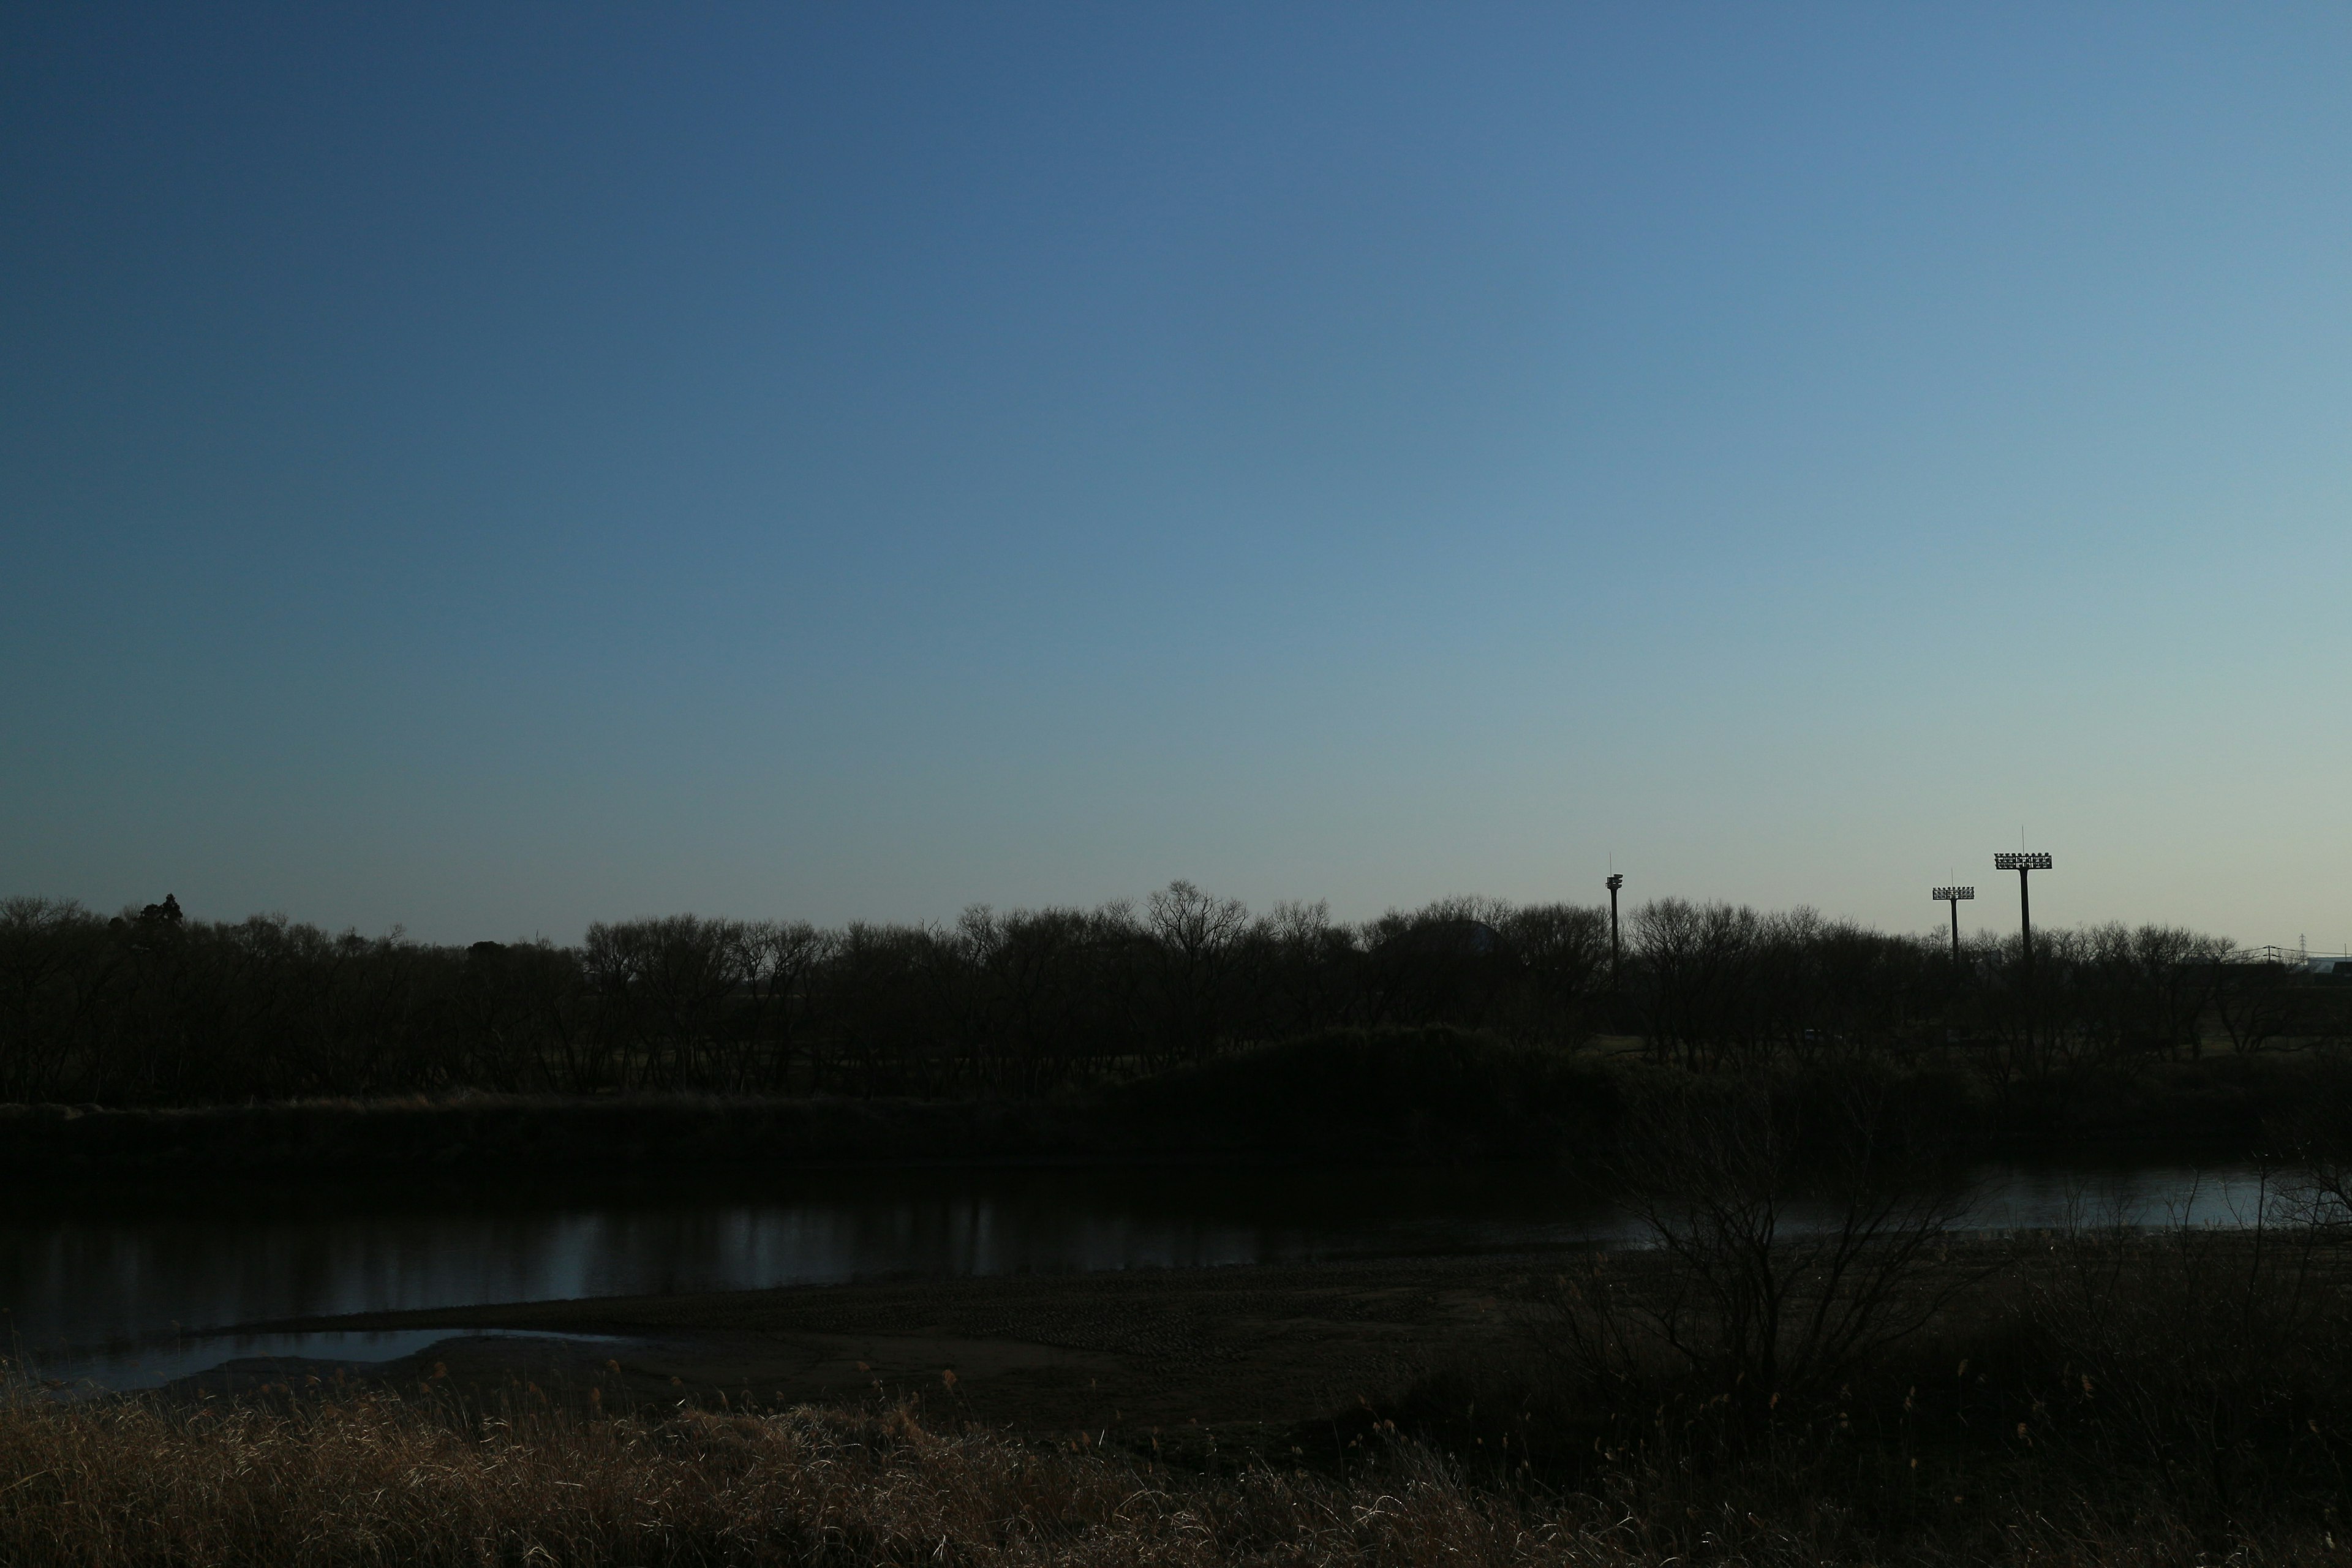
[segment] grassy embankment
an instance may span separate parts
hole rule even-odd
[[[1680,1076],[1618,1060],[1564,1058],[1438,1032],[1422,1036],[1328,1037],[1280,1046],[1101,1091],[1039,1102],[738,1099],[652,1095],[585,1099],[468,1094],[446,1100],[331,1100],[168,1110],[0,1106],[0,1168],[16,1176],[307,1170],[664,1168],[765,1163],[995,1162],[1209,1158],[1388,1162],[1444,1158],[1584,1158],[1602,1148],[1622,1107]],[[2268,1116],[2294,1103],[2317,1065],[2302,1059],[2221,1057],[2021,1098],[2005,1109],[1964,1076],[1940,1071],[1898,1079],[1906,1095],[1937,1103],[1963,1142],[1989,1152],[2134,1142],[2250,1147]]]
[[[1616,1054],[1536,1050],[1452,1029],[1320,1035],[1150,1078],[1042,1101],[728,1099],[702,1096],[563,1098],[467,1095],[446,1100],[336,1100],[173,1110],[0,1106],[0,1173],[19,1180],[164,1173],[652,1171],[734,1164],[1217,1159],[1388,1163],[1469,1158],[1545,1158],[1575,1164],[1605,1163],[1627,1108],[1672,1089],[1687,1077]],[[2253,1148],[2266,1123],[2343,1076],[2332,1053],[2158,1062],[2131,1073],[2080,1074],[1995,1095],[1981,1079],[1953,1066],[1900,1069],[1885,1076],[1887,1089],[1942,1126],[1959,1150],[1987,1154],[2136,1143],[2237,1152]],[[1780,1074],[1790,1093],[1805,1093],[1805,1073]]]
[[[1711,1366],[1652,1343],[1622,1365],[1579,1358],[1567,1322],[1593,1279],[1587,1265],[1496,1282],[1499,1311],[1465,1334],[1433,1333],[1420,1370],[1285,1427],[1197,1425],[1053,1426],[999,1421],[936,1373],[921,1405],[897,1389],[830,1410],[606,1381],[471,1386],[426,1364],[383,1384],[282,1387],[247,1400],[152,1396],[87,1405],[0,1400],[0,1561],[16,1564],[280,1563],[1248,1563],[1389,1564],[1663,1562],[2174,1563],[2338,1561],[2352,1418],[2345,1261],[2325,1236],[2305,1231],[2261,1248],[2232,1236],[2042,1238],[1953,1247],[1904,1283],[1935,1308],[1916,1332],[1771,1402],[1733,1399]],[[1069,1293],[1040,1332],[1083,1340],[1092,1285],[1075,1279],[1019,1288]],[[1649,1302],[1671,1298],[1678,1279],[1669,1261],[1619,1258],[1608,1266]],[[1266,1311],[1265,1282],[1220,1269],[1190,1283]],[[1167,1381],[1250,1396],[1244,1368],[1211,1372],[1167,1364]],[[1358,1296],[1327,1304],[1334,1328],[1384,1297],[1369,1265]],[[1093,1303],[1104,1327],[1127,1324],[1137,1300],[1123,1294]],[[760,1311],[758,1299],[711,1300],[700,1310]],[[770,1297],[798,1312],[824,1292]],[[872,1291],[835,1304],[870,1315]]]

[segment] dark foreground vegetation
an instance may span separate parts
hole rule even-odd
[[[922,1401],[883,1388],[852,1406],[778,1408],[748,1387],[698,1400],[619,1378],[467,1388],[429,1363],[369,1384],[290,1378],[238,1399],[176,1393],[64,1405],[21,1389],[0,1407],[0,1562],[39,1563],[2244,1563],[2336,1561],[2352,1490],[2352,1212],[2336,1107],[2278,1129],[2283,1157],[2260,1229],[2129,1234],[2096,1227],[2000,1239],[1955,1236],[1937,1133],[1866,1078],[1802,1104],[1752,1086],[1694,1085],[1644,1110],[1615,1173],[1655,1242],[1639,1252],[1518,1261],[1483,1312],[1439,1306],[1421,1368],[1381,1383],[1334,1384],[1288,1426],[1244,1433],[1170,1404],[1142,1425],[1073,1406],[1050,1425],[982,1420],[952,1378],[933,1373]],[[1019,1287],[1066,1298],[1024,1331],[1054,1344],[1087,1345],[1082,1279]],[[1269,1300],[1244,1270],[1216,1270],[1266,1352]],[[1183,1385],[1193,1370],[1146,1343],[1124,1375]],[[1118,1292],[1110,1317],[1151,1296],[1148,1279]],[[1199,1385],[1249,1387],[1245,1364]]]
[[[358,1391],[286,1405],[18,1405],[0,1411],[0,1471],[16,1481],[0,1500],[0,1560],[30,1567],[145,1568],[152,1564],[1348,1564],[1350,1568],[1517,1564],[1981,1563],[2148,1564],[2346,1561],[2325,1508],[2259,1506],[2228,1521],[2171,1500],[2142,1477],[2101,1474],[2084,1454],[1989,1462],[1958,1482],[1942,1457],[1922,1479],[1899,1454],[1823,1441],[1716,1470],[1650,1452],[1618,1460],[1591,1490],[1515,1481],[1476,1460],[1384,1434],[1347,1468],[1265,1465],[1221,1475],[925,1419],[919,1407],[875,1413],[691,1408],[604,1415],[518,1394],[493,1405]]]
[[[223,924],[184,919],[173,900],[106,919],[67,902],[21,898],[0,904],[0,1102],[182,1106],[331,1097],[553,1093],[1029,1099],[1200,1065],[1252,1047],[1335,1030],[1457,1027],[1519,1045],[1572,1048],[1601,1035],[1635,1040],[1651,1063],[1707,1073],[1860,1059],[1958,1068],[2002,1100],[2046,1100],[2085,1079],[2127,1077],[2166,1063],[2300,1047],[2352,1035],[2352,987],[2278,963],[2236,962],[2229,943],[2179,929],[2110,927],[2040,934],[2030,967],[2015,942],[1979,939],[1955,963],[1944,940],[1880,933],[1817,917],[1661,900],[1632,913],[1622,974],[1612,976],[1604,910],[1459,899],[1355,926],[1334,922],[1321,905],[1280,905],[1263,916],[1180,882],[1135,906],[1001,913],[975,908],[951,927],[814,926],[678,917],[595,925],[579,948],[536,942],[451,947],[329,931],[271,916]]]
[[[2273,1126],[2276,1156],[2252,1229],[2110,1230],[2088,1214],[2058,1232],[1990,1240],[1954,1235],[1952,1190],[1937,1179],[1934,1133],[1857,1083],[1843,1114],[1788,1107],[1752,1092],[1695,1093],[1649,1114],[1618,1175],[1654,1243],[1643,1252],[1593,1256],[1530,1287],[1522,1352],[1441,1369],[1402,1397],[1389,1419],[1459,1451],[1517,1456],[1527,1479],[1615,1497],[1635,1517],[1713,1521],[1682,1532],[1675,1548],[1701,1557],[1798,1542],[1819,1556],[1998,1558],[2042,1555],[2199,1560],[2334,1554],[2352,1496],[2352,1210],[2345,1100],[2315,1100]]]

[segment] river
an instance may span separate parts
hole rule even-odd
[[[310,1353],[324,1342],[220,1331],[286,1319],[555,1299],[737,1289],[881,1279],[1199,1267],[1372,1256],[1637,1244],[1640,1229],[1605,1198],[1548,1168],[1462,1167],[1297,1170],[1166,1168],[840,1170],[792,1172],[757,1182],[618,1190],[419,1194],[222,1188],[65,1195],[0,1215],[0,1332],[37,1369],[122,1386],[152,1384],[237,1353]],[[2243,1225],[2258,1207],[2259,1176],[2244,1165],[1987,1164],[1971,1173],[1969,1228],[2050,1228],[2076,1214],[2094,1223]],[[362,1349],[401,1355],[412,1336],[372,1337]]]

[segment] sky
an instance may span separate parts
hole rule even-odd
[[[1596,902],[1612,864],[1632,896],[1722,899],[1935,931],[1934,884],[1974,882],[1963,928],[2010,929],[2015,899],[1990,856],[2021,844],[2056,857],[2033,887],[2036,923],[2176,921],[2253,942],[2352,945],[2352,9],[2323,5],[138,5],[25,4],[0,15],[0,892],[255,912],[440,941],[578,935],[591,921],[677,911],[844,922],[1133,898],[1180,877],[1254,904],[1318,899],[1349,920],[1453,894]]]

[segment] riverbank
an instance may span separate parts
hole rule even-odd
[[[249,1327],[273,1332],[451,1331],[455,1338],[388,1370],[394,1384],[437,1363],[459,1387],[482,1395],[520,1378],[548,1387],[604,1387],[607,1400],[718,1402],[723,1394],[788,1405],[916,1398],[955,1418],[1031,1432],[1091,1433],[1118,1448],[1146,1453],[1206,1430],[1235,1453],[1286,1451],[1307,1426],[1391,1394],[1438,1364],[1502,1353],[1515,1331],[1508,1306],[1556,1257],[1364,1258],[1323,1263],[919,1280],[554,1301],[295,1321]],[[1326,1460],[1345,1438],[1324,1440]]]
[[[1095,1090],[1030,1101],[736,1098],[648,1095],[572,1098],[465,1094],[439,1100],[326,1100],[181,1109],[0,1105],[0,1176],[26,1184],[194,1175],[389,1177],[647,1173],[774,1165],[1099,1163],[1116,1162],[1272,1162],[1331,1164],[1535,1158],[1601,1169],[1632,1109],[1703,1079],[1616,1056],[1514,1047],[1455,1030],[1323,1035]],[[2099,1148],[2173,1148],[2223,1154],[2252,1152],[2280,1120],[2347,1096],[2347,1072],[2336,1055],[2311,1053],[2155,1063],[2130,1073],[2090,1073],[2000,1088],[1954,1064],[1880,1073],[1881,1088],[1962,1155],[2074,1153]],[[1790,1094],[1809,1093],[1804,1072],[1781,1074]]]
[[[547,1556],[575,1563],[879,1561],[1474,1563],[1536,1562],[2070,1563],[2352,1560],[2336,1538],[2349,1393],[2340,1362],[2342,1258],[2294,1264],[2279,1243],[2191,1233],[2135,1238],[2045,1234],[1960,1240],[1906,1277],[1906,1289],[1937,1304],[1922,1329],[1738,1433],[1672,1381],[1582,1383],[1561,1355],[1559,1280],[1585,1271],[1561,1254],[889,1284],[561,1303],[333,1320],[334,1328],[453,1329],[419,1355],[354,1375],[325,1365],[255,1365],[149,1396],[68,1406],[0,1400],[0,1468],[27,1483],[0,1496],[0,1559],[20,1563],[361,1562],[323,1549],[360,1530],[404,1563]],[[620,1335],[610,1342],[468,1335],[493,1327],[515,1333]],[[1672,1259],[1614,1260],[1642,1289]]]
[[[518,1394],[486,1410],[457,1399],[341,1393],[334,1400],[264,1408],[0,1408],[0,1472],[22,1478],[0,1497],[0,1558],[24,1568],[143,1568],[232,1562],[252,1568],[331,1568],[394,1563],[423,1568],[511,1562],[592,1568],[676,1564],[699,1568],[941,1563],[980,1568],[1151,1564],[1158,1568],[1521,1568],[1694,1563],[1816,1567],[1889,1562],[1881,1534],[1832,1503],[1740,1497],[1713,1508],[1630,1509],[1622,1493],[1553,1492],[1474,1481],[1443,1454],[1385,1436],[1346,1477],[1267,1464],[1223,1475],[1022,1439],[908,1407],[861,1411],[747,1408],[595,1415]],[[2109,1507],[2062,1511],[2002,1500],[1898,1542],[1901,1562],[1932,1563],[2203,1565],[2216,1560],[2322,1563],[2352,1561],[2326,1523],[2263,1520],[2217,1539],[2158,1510]]]
[[[184,1109],[0,1106],[0,1173],[28,1181],[168,1174],[521,1173],[607,1174],[763,1165],[1089,1163],[1174,1161],[1413,1163],[1443,1159],[1589,1158],[1601,1145],[1623,1100],[1623,1071],[1592,1058],[1507,1046],[1454,1030],[1320,1036],[1101,1089],[1031,1100],[938,1100],[639,1095],[576,1098],[466,1094],[441,1100],[330,1100]]]

